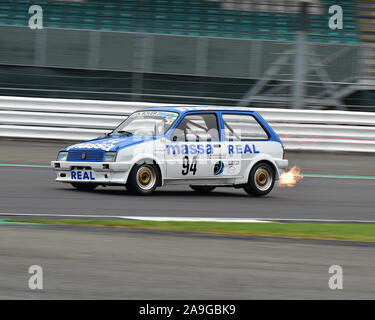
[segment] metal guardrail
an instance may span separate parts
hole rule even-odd
[[[136,102],[120,102],[87,100],[10,97],[2,96],[0,100],[0,137],[66,140],[85,140],[98,137],[114,128],[131,113],[140,108],[161,106],[160,104]],[[281,138],[287,150],[347,151],[358,152],[375,152],[375,113],[363,112],[333,111],[282,109],[254,109],[258,112],[268,121]]]

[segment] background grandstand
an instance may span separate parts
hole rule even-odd
[[[375,1],[331,0],[309,2],[304,8],[306,15],[301,23],[302,5],[299,1],[283,0],[191,0],[116,0],[49,1],[3,0],[0,5],[0,94],[7,95],[137,101],[207,104],[247,105],[279,107],[357,108],[368,111],[375,103],[374,85],[375,67],[375,40],[374,33]],[[28,26],[30,16],[28,12],[30,5],[40,5],[43,10],[43,30],[31,30]],[[332,30],[327,26],[331,14],[327,11],[331,5],[340,5],[343,10],[343,29]],[[298,36],[303,31],[306,37],[301,48]]]

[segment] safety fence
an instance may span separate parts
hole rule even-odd
[[[124,120],[130,114],[140,108],[161,106],[161,104],[136,102],[123,102],[88,100],[33,98],[2,96],[0,100],[0,138],[18,138],[68,140],[77,141],[95,138],[109,132]],[[375,113],[363,112],[284,109],[268,108],[252,108],[262,115],[279,135],[287,150],[345,151],[358,152],[375,152]]]

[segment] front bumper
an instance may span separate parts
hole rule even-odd
[[[51,166],[57,173],[56,181],[60,182],[71,183],[93,183],[105,185],[125,185],[129,172],[131,164],[126,162],[87,162],[57,161],[51,161]],[[72,170],[76,170],[89,171],[93,172],[94,180],[73,179],[71,174]]]

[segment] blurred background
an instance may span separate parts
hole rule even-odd
[[[65,98],[195,104],[236,105],[262,107],[327,109],[375,111],[375,2],[368,0],[319,0],[306,2],[285,0],[81,0],[53,1],[2,0],[0,6],[0,96]],[[29,20],[32,15],[29,11],[30,5],[39,5],[43,10],[43,29],[29,29]],[[342,7],[342,29],[332,30],[328,24],[333,14],[328,10],[334,4]]]

